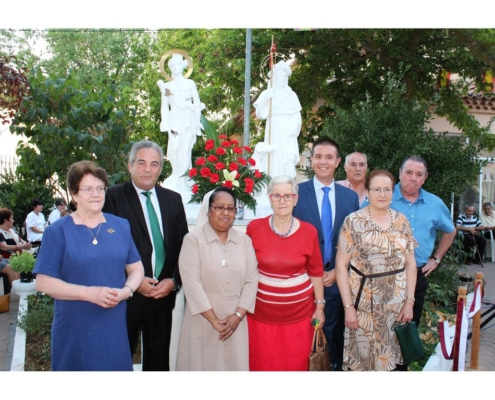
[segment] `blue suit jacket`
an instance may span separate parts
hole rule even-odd
[[[293,214],[298,219],[311,223],[317,229],[321,252],[323,259],[324,240],[321,223],[315,191],[313,179],[299,184],[299,197],[297,205],[294,209]],[[335,184],[335,210],[332,210],[335,214],[332,233],[332,246],[335,250],[338,243],[338,239],[341,226],[346,216],[359,209],[359,200],[357,195],[354,191],[339,184]],[[336,251],[333,251],[330,263],[330,267],[326,269],[327,271],[335,268],[335,261]],[[333,284],[329,289],[338,293],[337,284]]]

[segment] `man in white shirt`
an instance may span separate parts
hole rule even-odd
[[[34,199],[31,204],[32,211],[27,215],[26,221],[27,241],[36,244],[40,244],[42,240],[45,227],[45,218],[41,211],[43,210],[43,205],[40,199]]]

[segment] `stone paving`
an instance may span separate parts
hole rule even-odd
[[[0,314],[0,371],[10,371],[11,367],[18,310],[19,306],[19,296],[12,292],[11,297],[10,311],[7,313]],[[479,371],[495,371],[495,318],[481,329],[478,368]],[[484,263],[484,268],[478,265],[466,266],[466,272],[474,277],[476,272],[483,272],[486,284],[485,289],[484,303],[492,303],[495,307],[495,263]],[[471,349],[471,341],[469,340],[465,367],[466,371],[470,371]],[[487,310],[492,306],[489,304],[482,304],[482,312]],[[0,294],[3,294],[3,285],[0,285]],[[480,322],[484,322],[485,317]]]

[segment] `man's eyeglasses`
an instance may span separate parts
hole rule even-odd
[[[369,191],[376,194],[383,193],[386,195],[390,195],[393,191],[393,189],[389,188],[370,188]]]
[[[225,207],[223,206],[211,206],[214,210],[220,213],[226,210],[228,213],[233,214],[231,213],[236,213],[237,209],[236,207],[232,206]]]
[[[288,202],[292,201],[295,196],[298,196],[295,194],[283,194],[285,195],[277,194],[270,194],[269,196],[272,201],[277,202],[281,201],[282,197],[286,202]]]
[[[85,187],[79,188],[79,192],[80,191],[86,195],[90,195],[94,192],[96,192],[98,194],[103,194],[107,191],[107,187],[103,186],[98,186],[100,187]]]

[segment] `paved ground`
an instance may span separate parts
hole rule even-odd
[[[15,331],[19,302],[19,296],[12,292],[11,297],[10,311],[8,313],[0,314],[0,371],[10,371],[14,344]],[[495,318],[487,323],[485,327],[481,329],[480,341],[479,362],[478,370],[483,371],[495,371]],[[485,263],[484,269],[478,265],[466,266],[466,272],[473,276],[477,272],[483,272],[486,281],[484,303],[492,303],[495,307],[495,263]],[[466,370],[469,370],[471,357],[471,341],[468,341],[468,352],[466,356]],[[482,312],[486,311],[492,306],[489,304],[482,304]],[[0,285],[0,294],[3,294],[3,285]],[[484,316],[482,323],[486,318]]]
[[[14,344],[15,332],[19,303],[19,296],[11,292],[11,300],[9,312],[0,314],[0,371],[10,371]],[[4,294],[3,289],[3,284],[0,284],[0,294]]]

